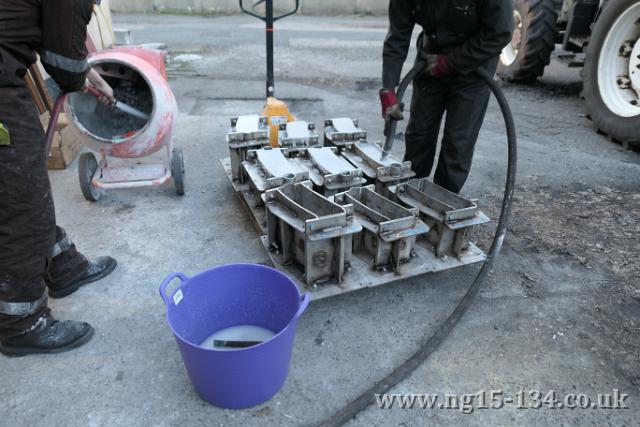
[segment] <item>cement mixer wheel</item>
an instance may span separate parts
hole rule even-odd
[[[180,148],[174,148],[172,154],[171,170],[174,181],[174,185],[176,193],[180,196],[183,196],[185,193],[184,178],[185,174],[184,161],[182,151]]]
[[[102,195],[101,191],[93,186],[92,183],[93,178],[98,168],[98,163],[93,153],[85,152],[80,155],[78,168],[79,174],[79,181],[82,193],[86,200],[92,202],[96,202],[100,199]]]

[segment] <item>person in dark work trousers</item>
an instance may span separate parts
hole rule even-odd
[[[423,31],[418,39],[418,56],[427,62],[427,69],[413,81],[413,96],[405,140],[406,149],[405,160],[411,161],[418,178],[430,177],[434,161],[442,117],[446,110],[446,117],[440,155],[434,177],[435,183],[454,193],[459,193],[467,178],[471,167],[474,148],[488,105],[490,91],[485,82],[473,72],[480,67],[494,76],[501,49],[509,43],[513,26],[513,1],[506,0],[389,0],[389,30],[384,44],[383,57],[383,88],[380,92],[383,117],[403,118],[394,89],[399,83],[402,68],[407,56],[415,23],[419,24]]]
[[[113,91],[97,72],[90,70],[86,58],[86,28],[90,20],[94,4],[93,0],[0,0],[0,352],[9,355],[23,355],[33,353],[55,353],[75,348],[87,342],[93,334],[93,328],[87,323],[76,321],[55,321],[47,306],[47,287],[50,297],[62,298],[76,291],[79,287],[104,277],[114,270],[117,261],[107,256],[91,262],[80,253],[62,228],[56,227],[55,214],[46,164],[45,137],[33,99],[22,78],[29,66],[35,62],[37,52],[46,71],[65,92],[84,90],[87,81],[103,93],[100,102],[113,103]]]

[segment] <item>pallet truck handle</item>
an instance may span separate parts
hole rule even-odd
[[[265,22],[269,19],[265,16],[262,16],[244,7],[244,0],[239,0],[239,5],[242,12],[257,18]],[[274,22],[280,19],[296,14],[299,10],[300,0],[295,0],[295,6],[294,10],[278,16],[273,16],[273,20]],[[272,2],[274,0],[258,0],[253,6],[254,9],[257,6],[262,3],[268,2]]]
[[[275,97],[274,61],[274,23],[278,20],[294,14],[298,12],[300,1],[296,0],[294,10],[279,16],[274,16],[273,12],[273,0],[258,0],[253,6],[253,8],[262,3],[265,3],[265,16],[262,16],[244,7],[244,0],[239,0],[239,4],[242,11],[249,15],[257,18],[265,22],[266,38],[266,57],[267,61],[266,68],[266,98]]]

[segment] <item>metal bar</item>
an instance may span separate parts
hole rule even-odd
[[[279,16],[274,16],[273,0],[261,0],[254,4],[254,7],[261,3],[265,3],[265,16],[263,17],[249,10],[244,7],[243,0],[239,0],[239,4],[241,11],[251,16],[258,18],[266,23],[266,55],[267,59],[266,72],[266,94],[267,98],[273,97],[275,93],[274,72],[274,38],[273,34],[275,21],[295,14],[299,9],[300,0],[296,0],[294,10]]]
[[[292,11],[276,17],[274,17],[274,21],[276,21],[292,15],[296,14],[299,9],[300,1],[301,0],[296,0],[295,3],[295,7],[293,11]]]
[[[124,182],[111,182],[107,183],[99,181],[95,176],[92,181],[92,185],[97,188],[106,189],[104,190],[113,189],[121,189],[134,188],[147,187],[158,186],[164,184],[172,179],[172,175],[169,170],[163,177],[151,180],[143,180]]]
[[[266,0],[266,43],[267,68],[266,71],[267,75],[266,84],[266,94],[267,98],[275,96],[274,69],[274,27],[273,0]]]
[[[259,19],[264,21],[265,19],[265,18],[245,8],[243,4],[243,0],[239,0],[239,5],[242,12]]]

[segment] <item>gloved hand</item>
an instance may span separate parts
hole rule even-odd
[[[394,89],[381,89],[379,93],[382,109],[382,116],[385,120],[389,118],[396,120],[403,120],[402,110],[397,99]]]
[[[105,105],[111,105],[116,102],[113,90],[110,86],[102,77],[98,72],[91,68],[87,75],[87,86],[89,85],[93,87],[104,95],[97,99],[101,103]]]
[[[427,66],[424,72],[429,76],[437,78],[448,75],[459,74],[459,72],[450,62],[446,55],[427,55]]]

